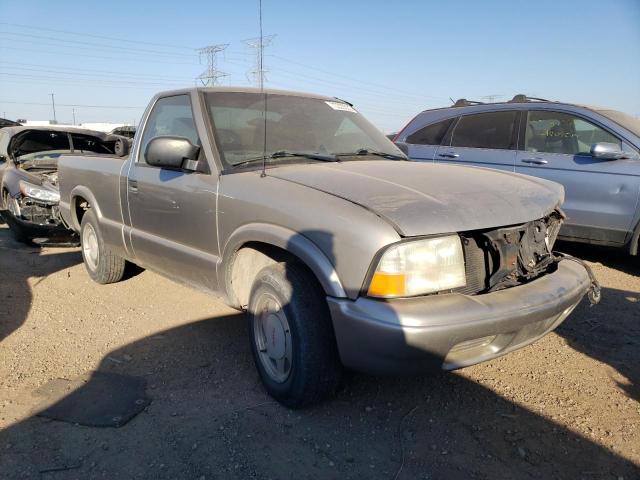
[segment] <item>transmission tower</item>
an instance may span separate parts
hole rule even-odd
[[[247,74],[248,79],[253,82],[262,89],[264,86],[267,71],[265,68],[263,59],[264,55],[264,49],[271,45],[276,35],[270,35],[249,39],[244,41],[244,43],[255,50],[256,56],[254,66]]]
[[[229,75],[217,69],[217,56],[227,48],[229,44],[220,44],[216,45],[212,45],[197,49],[202,62],[202,57],[206,57],[207,65],[207,69],[200,75],[196,79],[196,84],[199,79],[203,86],[214,86],[218,84],[218,80]]]
[[[494,100],[500,98],[504,96],[501,94],[489,94],[491,95],[486,95],[479,98],[486,99],[488,103],[493,103]]]

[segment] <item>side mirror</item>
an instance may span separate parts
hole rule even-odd
[[[164,136],[159,136],[153,138],[148,144],[145,151],[145,156],[146,162],[150,165],[161,167],[197,171],[198,163],[197,159],[201,148],[193,144],[185,137]]]
[[[590,152],[593,158],[604,160],[615,160],[625,158],[627,155],[623,152],[618,144],[612,143],[603,142],[599,142],[592,145]]]

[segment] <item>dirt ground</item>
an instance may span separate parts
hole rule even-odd
[[[602,304],[590,308],[585,300],[557,331],[528,347],[498,359],[452,373],[417,377],[377,378],[351,373],[336,398],[315,407],[293,412],[273,403],[262,389],[252,363],[243,315],[200,293],[189,290],[151,272],[142,272],[118,284],[103,286],[92,283],[84,269],[78,249],[30,248],[13,242],[5,226],[0,226],[0,478],[51,478],[322,479],[326,478],[385,479],[497,478],[640,479],[640,259],[600,248],[564,244],[561,249],[589,260],[604,287]],[[94,370],[144,376],[151,403],[143,412],[121,428],[85,427],[35,416],[33,391],[53,378],[70,378]]]

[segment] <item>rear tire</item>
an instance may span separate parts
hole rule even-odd
[[[262,269],[256,277],[251,291],[248,308],[249,328],[253,357],[263,384],[268,393],[280,403],[291,408],[298,408],[323,400],[335,391],[341,380],[342,370],[329,311],[322,288],[313,275],[306,267],[296,262],[286,262],[268,266]]]
[[[100,284],[105,284],[117,282],[123,278],[126,262],[123,258],[116,255],[105,245],[99,229],[97,219],[95,213],[92,209],[88,209],[84,215],[81,222],[80,237],[83,258],[86,269],[91,279]]]

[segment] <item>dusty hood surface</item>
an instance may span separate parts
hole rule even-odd
[[[544,180],[490,169],[400,161],[348,161],[339,163],[300,164],[270,169],[267,175],[307,186],[345,199],[358,204],[374,212],[392,224],[402,236],[412,236],[475,230],[522,223],[545,216],[564,200],[563,186]]]

